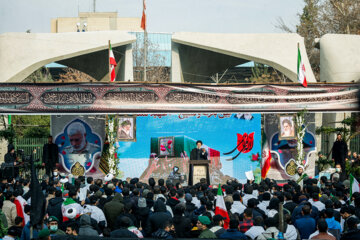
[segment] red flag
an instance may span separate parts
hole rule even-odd
[[[111,46],[111,44],[109,44],[109,56],[110,72],[110,78],[111,82],[114,82],[115,80],[116,75],[115,70],[115,68],[117,65],[113,52]]]
[[[141,27],[145,32],[146,28],[146,11],[145,13],[146,9],[146,5],[145,0],[143,0],[143,10],[141,22]]]
[[[227,229],[229,228],[229,224],[230,220],[228,213],[226,209],[226,207],[224,199],[222,192],[221,185],[219,184],[217,196],[216,201],[216,205],[215,212],[216,216],[218,214],[227,219],[224,220],[224,223],[225,221],[224,228]]]

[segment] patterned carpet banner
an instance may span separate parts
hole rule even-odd
[[[306,109],[313,112],[338,111],[358,111],[358,96],[359,84],[309,84],[307,89],[298,84],[256,85],[251,84],[233,85],[206,85],[184,84],[149,84],[135,83],[101,84],[36,84],[14,83],[2,83],[0,87],[0,111],[4,113],[100,113],[149,113],[216,112],[291,112]]]

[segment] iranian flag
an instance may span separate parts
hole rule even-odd
[[[143,10],[141,22],[141,27],[145,32],[146,28],[146,11],[145,13],[146,9],[146,5],[145,0],[143,0]]]
[[[360,185],[358,181],[356,179],[351,173],[350,176],[350,200],[352,196],[354,194],[352,193],[359,192],[360,192]]]
[[[297,70],[297,74],[298,82],[302,84],[305,87],[307,87],[307,83],[305,69],[304,62],[302,60],[300,51],[300,47],[298,45],[298,53]]]
[[[225,222],[224,227],[226,229],[230,228],[229,227],[229,223],[230,221],[228,213],[226,209],[226,207],[222,191],[221,186],[220,184],[219,184],[217,196],[216,201],[215,215],[219,214],[220,215],[225,218],[227,219],[223,221]]]
[[[271,159],[272,159],[269,145],[265,132],[263,132],[262,137],[262,154],[261,171],[261,175],[262,179],[266,178],[266,176],[270,168]]]
[[[110,81],[113,82],[115,81],[115,76],[116,76],[115,72],[115,68],[117,65],[111,46],[110,42],[109,45],[109,63],[110,69],[109,67],[110,73]]]

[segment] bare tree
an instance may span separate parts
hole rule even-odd
[[[153,42],[148,40],[147,43],[147,81],[154,82],[170,82],[170,67],[166,67],[166,57],[160,53],[164,50],[162,50],[159,45]],[[143,35],[137,34],[138,41],[133,45],[133,50],[134,72],[134,81],[139,81],[139,82],[143,81],[144,57],[144,45],[139,43],[143,41]]]
[[[96,80],[92,77],[82,72],[72,68],[66,68],[65,71],[65,73],[61,74],[60,75],[59,81],[66,82],[96,82]]]
[[[308,54],[310,63],[316,78],[319,80],[320,64],[320,55],[319,50],[314,47],[315,39],[320,37],[327,33],[350,34],[360,34],[360,0],[304,0],[305,5],[301,14],[298,14],[300,22],[294,30],[279,17],[276,27],[285,32],[296,32],[304,37],[306,49]]]
[[[43,68],[40,68],[31,74],[26,78],[23,81],[23,82],[28,83],[45,82],[52,82],[54,81],[51,74],[50,73],[47,68],[41,67]]]

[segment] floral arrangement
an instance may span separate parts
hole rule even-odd
[[[305,154],[303,144],[303,140],[305,136],[307,126],[305,123],[305,117],[306,110],[303,110],[297,114],[295,118],[295,122],[297,130],[297,157],[296,161],[298,166],[301,165],[299,166],[305,167]]]
[[[115,116],[111,116],[109,115],[108,117],[107,128],[106,130],[109,143],[108,154],[107,158],[108,156],[109,173],[110,173],[116,176],[119,174],[118,165],[119,161],[115,147],[116,141],[115,142],[116,136],[116,131],[113,131],[117,128],[116,125],[117,125]]]

